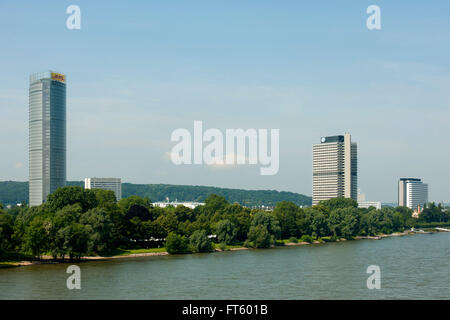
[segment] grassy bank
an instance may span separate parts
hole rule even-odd
[[[15,261],[3,261],[1,262],[0,263],[0,269],[5,268],[7,268],[16,267],[20,265],[19,262]]]
[[[131,255],[147,253],[157,253],[166,252],[166,249],[163,247],[159,248],[139,249],[127,249],[119,248],[114,250],[103,256],[104,257],[124,256]]]

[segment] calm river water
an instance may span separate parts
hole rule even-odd
[[[249,250],[203,254],[131,258],[81,263],[81,290],[69,290],[66,286],[68,264],[38,265],[5,269],[0,269],[0,299],[450,299],[450,233],[437,233],[388,238],[380,240],[365,240],[260,250]],[[366,280],[370,276],[366,272],[368,265],[378,265],[381,270],[381,289],[367,290]]]

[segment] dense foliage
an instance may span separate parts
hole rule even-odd
[[[37,258],[47,255],[57,259],[77,259],[86,255],[108,255],[118,248],[132,249],[160,247],[164,246],[169,253],[210,252],[216,247],[224,249],[228,245],[244,245],[248,247],[265,248],[278,244],[282,240],[311,242],[318,240],[330,241],[341,238],[351,239],[356,236],[372,235],[402,231],[418,224],[444,224],[450,222],[450,212],[445,210],[439,205],[429,204],[417,220],[411,217],[412,211],[405,207],[374,209],[358,209],[354,200],[344,199],[332,199],[307,208],[301,208],[293,203],[284,201],[277,204],[273,211],[266,211],[248,208],[235,203],[231,204],[224,197],[212,194],[205,199],[205,205],[191,209],[183,206],[163,208],[154,207],[148,197],[130,196],[117,202],[112,191],[98,190],[85,190],[78,186],[67,186],[50,195],[44,204],[30,208],[26,206],[12,208],[7,210],[0,205],[0,259],[6,259],[13,254],[19,254]]]
[[[204,186],[169,185],[165,184],[140,184],[122,183],[122,194],[124,198],[134,195],[142,197],[147,197],[153,201],[165,201],[167,197],[172,201],[190,201],[203,202],[209,195],[214,194],[222,196],[231,203],[238,203],[245,206],[275,206],[277,202],[286,201],[290,201],[297,205],[311,205],[311,197],[291,192],[280,192],[273,190],[247,190],[220,188]],[[28,182],[5,181],[0,183],[0,203],[7,204],[28,203]],[[68,181],[67,186],[84,186],[83,182],[79,181]]]
[[[29,186],[28,182],[6,181],[0,181],[0,203],[7,204],[28,203],[29,195]]]

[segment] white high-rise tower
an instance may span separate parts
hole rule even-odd
[[[351,142],[351,135],[347,133],[344,135],[321,137],[321,144],[313,144],[313,205],[316,205],[319,201],[342,197],[351,198],[357,201],[357,144]]]
[[[424,184],[421,179],[413,178],[400,178],[398,185],[398,206],[405,206],[411,209],[415,210],[419,208],[422,210],[428,201],[428,184]]]

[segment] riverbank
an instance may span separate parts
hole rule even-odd
[[[108,256],[89,256],[83,257],[79,260],[75,261],[71,261],[68,259],[54,261],[53,257],[46,255],[42,256],[40,260],[20,261],[12,261],[0,262],[0,268],[4,268],[26,266],[40,264],[72,263],[117,259],[142,257],[157,256],[165,256],[170,254],[163,248],[155,248],[151,249],[139,249],[133,250],[117,249],[119,254]],[[275,248],[287,246],[298,246],[320,244],[325,244],[328,242],[335,242],[358,240],[379,240],[390,237],[398,237],[417,234],[428,234],[426,233],[407,230],[403,232],[397,232],[389,234],[381,234],[374,236],[355,236],[353,240],[348,240],[344,238],[338,239],[334,241],[322,240],[321,241],[315,240],[312,242],[288,242],[288,240],[282,240],[278,241],[277,245],[272,245],[271,248]],[[229,245],[224,251],[216,247],[213,252],[236,251],[253,249],[241,246]],[[432,232],[439,232],[435,230]],[[330,237],[323,237],[328,239]]]

